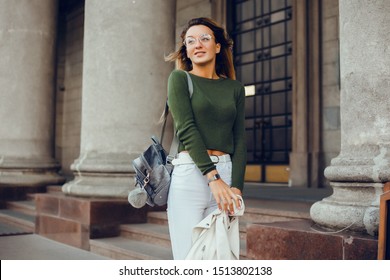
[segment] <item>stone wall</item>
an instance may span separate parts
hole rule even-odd
[[[340,74],[339,51],[339,9],[338,0],[328,0],[326,1],[322,1],[322,108],[323,112],[322,119],[322,146],[324,157],[324,166],[328,166],[331,159],[337,156],[340,150],[340,141],[341,137],[340,132]]]

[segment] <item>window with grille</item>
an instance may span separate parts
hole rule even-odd
[[[267,181],[266,166],[288,165],[292,139],[292,33],[292,9],[291,0],[236,0],[231,2],[230,12],[232,29],[230,33],[234,41],[234,54],[237,77],[246,87],[246,125],[248,152],[248,165],[259,165],[261,172],[260,181]]]

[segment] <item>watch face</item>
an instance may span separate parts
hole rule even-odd
[[[209,183],[215,181],[222,178],[220,176],[218,173],[214,175],[213,176],[210,180],[209,178]]]

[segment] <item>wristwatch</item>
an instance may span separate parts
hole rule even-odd
[[[221,179],[220,175],[218,173],[214,174],[209,180],[208,178],[208,183],[210,183],[217,180]]]

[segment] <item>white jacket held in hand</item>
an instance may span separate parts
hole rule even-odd
[[[241,206],[240,210],[234,204],[234,214],[228,214],[224,211],[217,209],[210,214],[194,227],[192,237],[192,242],[193,244],[186,258],[188,260],[238,260],[240,252],[239,221],[238,217],[243,215],[245,208],[243,200],[240,196]]]

